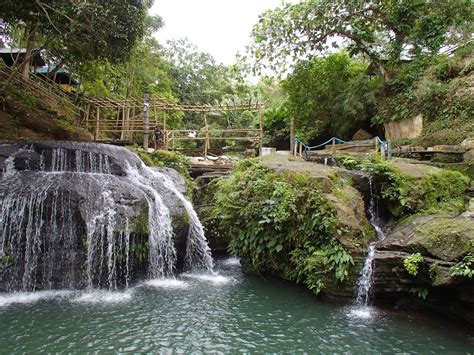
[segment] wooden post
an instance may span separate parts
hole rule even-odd
[[[294,141],[295,135],[294,128],[294,117],[291,117],[290,120],[290,151],[293,152],[294,150]]]
[[[89,102],[87,105],[87,107],[85,113],[85,125],[86,129],[88,129],[89,119],[91,107],[91,103]]]
[[[335,148],[336,142],[335,138],[332,138],[332,154],[334,155],[336,147]]]
[[[263,124],[262,115],[262,111],[263,110],[259,109],[258,114],[259,118],[260,140],[260,147],[263,147]]]
[[[119,128],[120,116],[120,106],[117,110],[116,126],[116,130],[117,132]]]
[[[148,110],[149,106],[148,99],[148,94],[144,94],[144,101],[143,106],[144,104],[143,113],[144,120],[143,125],[143,147],[147,152],[149,145],[149,129]]]
[[[209,132],[207,119],[207,115],[208,114],[204,113],[204,119],[206,135],[205,143],[204,154],[204,155],[207,160],[207,156],[209,144]]]
[[[165,145],[166,150],[168,150],[169,147],[168,142],[167,125],[166,127],[167,121],[167,115],[166,111],[163,111],[163,129],[164,133]]]
[[[123,140],[125,139],[126,129],[127,115],[128,109],[126,105],[124,105],[122,111],[122,120],[121,135],[120,139]]]
[[[100,114],[100,110],[99,106],[96,106],[96,118],[95,122],[94,137],[94,141],[97,141],[99,133],[99,124]]]

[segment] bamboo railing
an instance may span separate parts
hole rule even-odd
[[[131,141],[134,134],[141,133],[146,136],[153,132],[153,127],[158,125],[163,132],[165,149],[175,150],[178,141],[204,141],[204,154],[206,155],[211,146],[211,142],[221,140],[246,141],[254,143],[261,143],[263,139],[262,105],[258,103],[253,104],[229,106],[219,105],[215,106],[207,105],[183,105],[170,102],[160,97],[147,97],[146,102],[148,115],[145,123],[144,113],[144,99],[133,97],[126,99],[100,98],[91,98],[86,101],[86,106],[82,124],[94,133],[94,140],[99,140],[107,136],[107,141],[110,141],[110,135],[115,135],[115,141]],[[258,112],[259,120],[259,128],[209,129],[208,115],[231,111],[249,111]],[[169,129],[167,122],[168,113],[177,111],[194,112],[203,114],[203,129]],[[158,119],[158,112],[162,113],[162,119]]]
[[[74,116],[76,119],[81,114],[81,109],[73,103],[67,93],[64,92],[59,85],[45,81],[39,77],[32,78],[30,77],[24,77],[21,73],[5,66],[0,69],[0,77],[4,82],[8,81],[15,85],[23,88],[29,92],[34,96],[49,102],[54,105],[57,109],[61,110],[63,109]]]

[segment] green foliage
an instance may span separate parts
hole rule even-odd
[[[349,169],[363,170],[369,172],[374,178],[376,186],[379,186],[380,197],[385,203],[395,217],[404,217],[418,213],[435,213],[441,211],[450,211],[457,212],[464,210],[464,192],[467,188],[468,180],[464,175],[456,171],[447,170],[443,170],[439,173],[432,173],[426,174],[422,177],[414,177],[400,172],[392,162],[376,158],[360,160],[350,156],[340,156],[338,159],[343,166]]]
[[[137,234],[141,236],[148,236],[149,234],[148,208],[142,208],[139,215],[135,217],[130,221],[129,230],[133,233]]]
[[[112,62],[120,62],[127,59],[134,45],[145,33],[147,24],[146,20],[148,8],[152,5],[150,1],[140,1],[118,0],[112,1],[92,0],[79,2],[71,0],[25,1],[3,0],[0,9],[0,17],[7,26],[7,35],[13,32],[18,23],[26,24],[25,37],[35,38],[42,43],[33,44],[33,48],[47,48],[55,57],[67,62],[80,62],[99,59],[108,60]]]
[[[435,57],[420,57],[409,63],[405,64],[398,69],[394,78],[387,83],[388,95],[381,97],[377,107],[377,114],[371,119],[374,124],[390,121],[395,121],[416,116],[422,113],[424,122],[422,135],[410,143],[427,147],[442,144],[458,144],[467,137],[474,135],[474,124],[472,118],[474,114],[474,103],[471,85],[473,78],[473,55],[474,45],[470,44],[452,58],[441,54]]]
[[[317,181],[301,173],[279,173],[261,166],[257,160],[244,160],[237,164],[230,177],[219,181],[211,214],[221,233],[233,236],[228,251],[241,257],[244,264],[248,266],[252,271],[263,274],[279,275],[305,284],[317,293],[324,287],[325,282],[321,275],[332,275],[332,280],[345,281],[353,264],[353,260],[344,247],[338,242],[333,233],[340,232],[335,214],[322,195]]]
[[[190,163],[186,156],[178,152],[174,152],[162,150],[157,150],[152,153],[152,158],[155,166],[172,168],[176,170],[181,174],[189,177],[189,173]]]
[[[429,290],[426,288],[418,287],[414,287],[410,289],[410,292],[415,295],[419,298],[426,300],[427,297],[429,293]]]
[[[434,53],[446,43],[467,36],[472,32],[473,3],[469,0],[438,1],[420,0],[414,1],[372,0],[368,1],[352,0],[309,0],[292,4],[287,3],[275,9],[264,12],[252,32],[253,42],[250,47],[251,54],[255,60],[255,69],[269,67],[273,69],[285,69],[291,58],[310,57],[341,45],[340,37],[349,42],[348,49],[352,56],[361,53],[380,64],[382,59],[388,58],[390,63],[400,62],[404,49],[411,48],[411,54]]]
[[[18,107],[16,107],[16,111],[20,112],[25,114],[38,107],[42,107],[40,100],[33,96],[29,94],[26,90],[22,90],[10,83],[7,82],[2,84],[0,92],[0,97],[4,99],[1,101],[6,101],[10,96],[18,103]]]
[[[414,253],[404,259],[403,263],[404,267],[408,273],[414,277],[418,275],[419,268],[419,264],[423,262],[424,261],[423,256],[419,253]]]
[[[367,64],[361,61],[352,60],[347,53],[342,52],[321,58],[299,62],[290,76],[282,83],[288,94],[288,105],[290,113],[296,118],[297,134],[307,141],[322,133],[348,138],[353,134],[358,127],[368,125],[372,113],[375,107],[375,90],[380,84],[379,79],[370,77],[365,74]]]
[[[453,266],[452,265],[451,271],[451,275],[454,276],[458,276],[468,278],[472,278],[474,275],[474,255],[471,253],[469,253],[460,261]]]
[[[355,265],[352,256],[348,253],[344,247],[337,243],[324,245],[319,249],[307,242],[301,249],[295,249],[291,254],[291,262],[295,265],[295,269],[291,270],[287,275],[289,278],[305,284],[311,290],[317,294],[323,290],[325,285],[322,276],[333,272],[335,279],[341,282],[348,279],[350,268]]]

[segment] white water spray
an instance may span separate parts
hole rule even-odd
[[[0,183],[0,254],[5,262],[0,267],[8,290],[32,291],[38,289],[86,287],[90,289],[98,287],[117,288],[119,284],[128,286],[137,253],[144,252],[137,249],[136,238],[132,236],[132,222],[137,219],[141,207],[148,210],[147,228],[148,240],[148,276],[153,279],[172,276],[175,270],[177,258],[170,212],[163,198],[167,194],[171,193],[181,202],[189,218],[189,226],[185,261],[188,268],[204,269],[212,272],[213,263],[202,226],[192,206],[167,175],[146,167],[136,155],[123,148],[103,145],[65,142],[61,143],[39,143],[21,147],[22,157],[12,155],[5,160]],[[80,243],[85,247],[85,253],[81,252]],[[23,167],[16,169],[16,163]]]

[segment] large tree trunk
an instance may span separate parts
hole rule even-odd
[[[33,52],[36,40],[36,35],[37,27],[35,23],[31,23],[27,28],[28,28],[28,32],[26,48],[26,52],[23,61],[21,69],[22,74],[26,79],[29,75],[30,69],[30,62],[33,56]]]

